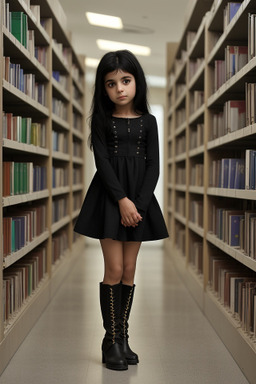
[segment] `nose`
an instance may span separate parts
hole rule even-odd
[[[118,82],[117,85],[117,90],[119,93],[123,91],[123,87],[121,82]]]

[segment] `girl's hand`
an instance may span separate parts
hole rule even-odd
[[[130,227],[130,226],[134,227],[138,226],[138,222],[142,221],[142,217],[138,212],[135,205],[134,204],[131,200],[126,197],[124,198],[123,198],[118,201],[121,217],[121,223],[126,227]]]

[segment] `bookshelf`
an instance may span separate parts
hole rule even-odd
[[[180,43],[167,43],[167,105],[165,137],[166,146],[165,157],[165,213],[169,227],[170,239],[166,240],[165,244],[184,280],[201,309],[212,324],[251,384],[256,382],[255,370],[256,358],[256,279],[255,217],[256,211],[255,198],[255,163],[254,158],[256,141],[255,114],[255,78],[256,68],[255,45],[255,19],[256,9],[255,2],[250,0],[239,1],[235,4],[225,0],[206,1],[196,0],[191,8]]]
[[[1,150],[1,159],[0,176],[3,181],[1,191],[2,208],[0,214],[2,241],[0,251],[1,268],[0,283],[0,295],[3,299],[0,309],[0,374],[55,293],[59,285],[71,268],[75,258],[84,246],[84,239],[74,233],[73,227],[81,206],[84,193],[84,171],[86,143],[84,130],[85,122],[84,112],[85,94],[84,57],[77,55],[73,47],[71,35],[67,28],[67,19],[58,0],[1,0],[0,15],[1,20],[0,69],[0,106],[2,119],[0,123]]]

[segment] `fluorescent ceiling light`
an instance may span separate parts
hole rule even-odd
[[[111,41],[99,39],[98,38],[97,43],[98,47],[102,50],[111,51],[128,49],[136,55],[148,56],[151,54],[151,50],[149,47],[131,44],[124,43],[122,42]]]
[[[99,62],[99,60],[98,59],[86,57],[85,60],[85,64],[87,67],[96,68],[98,66]]]
[[[150,75],[146,75],[146,79],[149,86],[152,87],[165,88],[166,86],[166,78],[164,77]]]
[[[122,21],[121,18],[107,15],[89,12],[86,12],[86,16],[88,20],[89,23],[93,25],[104,27],[116,29],[122,29],[123,27]]]

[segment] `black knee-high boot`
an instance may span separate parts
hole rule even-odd
[[[103,325],[106,331],[105,336],[102,342],[102,362],[106,363],[106,367],[113,370],[128,370],[128,365],[124,355],[123,350],[121,334],[121,324],[120,320],[121,308],[121,297],[122,283],[111,286],[106,284],[100,283],[100,302],[103,321]]]
[[[139,362],[138,355],[132,351],[129,345],[128,340],[129,337],[128,332],[128,326],[129,328],[128,322],[132,305],[135,287],[135,285],[131,286],[126,285],[122,284],[122,289],[121,312],[121,327],[122,329],[121,334],[123,341],[123,350],[128,364],[131,365],[135,365]]]

